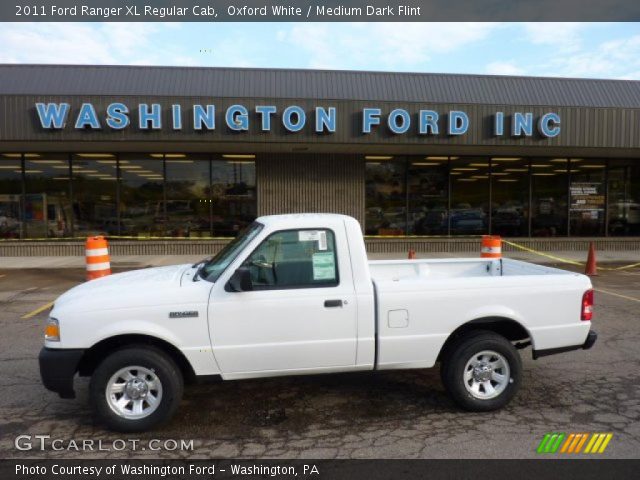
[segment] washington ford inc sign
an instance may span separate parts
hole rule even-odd
[[[70,120],[76,130],[100,130],[105,128],[119,130],[136,127],[140,130],[159,130],[166,128],[176,131],[191,129],[198,131],[215,130],[221,120],[229,130],[238,132],[247,131],[252,123],[256,122],[262,132],[270,132],[278,122],[288,131],[294,133],[310,128],[317,134],[333,133],[339,128],[336,107],[314,107],[308,111],[297,105],[290,105],[279,111],[274,105],[258,105],[251,110],[240,104],[231,105],[217,115],[215,105],[192,104],[187,110],[179,104],[172,104],[167,114],[163,114],[163,105],[156,103],[135,105],[137,124],[132,126],[132,110],[124,103],[116,102],[108,105],[104,112],[100,112],[90,103],[83,103],[77,111],[72,112],[69,103],[35,103],[37,115],[43,130],[64,130]],[[381,128],[387,128],[391,133],[399,135],[412,131],[422,135],[435,135],[446,134],[452,136],[464,135],[470,127],[470,118],[464,111],[456,110],[440,113],[434,110],[421,109],[415,114],[399,107],[385,112],[379,107],[366,107],[359,112],[360,134],[370,134]],[[535,130],[541,137],[556,137],[561,133],[560,116],[553,112],[544,113],[537,118],[530,112],[517,112],[509,115],[499,111],[493,115],[492,128],[494,136],[533,136]],[[169,119],[170,126],[163,125],[163,117]]]

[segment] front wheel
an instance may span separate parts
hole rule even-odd
[[[475,331],[464,335],[452,343],[447,349],[442,360],[441,371],[441,377],[446,390],[454,401],[464,409],[472,411],[489,411],[499,409],[508,403],[516,393],[520,385],[522,368],[520,356],[515,348],[505,337],[489,331]]]
[[[90,402],[98,420],[112,430],[123,432],[137,432],[151,429],[170,418],[179,405],[183,390],[183,380],[181,372],[170,357],[160,350],[144,346],[135,346],[119,350],[108,356],[94,371],[90,383]]]

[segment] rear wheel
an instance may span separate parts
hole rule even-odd
[[[441,377],[446,390],[454,401],[464,409],[472,411],[489,411],[499,409],[508,403],[516,393],[520,385],[522,368],[520,356],[515,348],[505,337],[489,331],[472,331],[455,340],[447,349],[442,360],[441,371]]]
[[[179,405],[183,390],[183,380],[181,372],[169,356],[160,350],[145,346],[135,346],[119,350],[108,356],[96,369],[91,377],[90,388],[90,401],[97,419],[111,429],[123,432],[133,432],[149,430],[170,418]]]

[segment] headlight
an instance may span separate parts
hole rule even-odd
[[[60,341],[60,329],[58,320],[50,317],[47,321],[45,328],[45,341]]]

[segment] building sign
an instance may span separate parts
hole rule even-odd
[[[92,103],[83,103],[77,111],[71,111],[70,103],[35,103],[35,111],[41,127],[46,130],[60,130],[70,127],[79,130],[119,130],[136,128],[142,131],[168,129],[175,131],[190,129],[194,131],[213,131],[222,127],[234,132],[248,131],[251,126],[263,132],[270,132],[279,124],[287,131],[293,133],[309,130],[319,134],[335,133],[340,126],[336,106],[318,106],[308,111],[295,104],[280,109],[272,105],[257,105],[252,110],[241,104],[232,105],[219,113],[214,104],[194,104],[184,108],[180,103],[165,107],[158,103],[141,103],[131,107],[124,103],[116,102],[108,105],[104,111],[98,111]],[[411,132],[426,136],[433,135],[461,136],[467,133],[472,121],[466,112],[459,110],[440,112],[425,108],[414,112],[399,108],[384,111],[377,107],[366,107],[359,112],[359,134],[367,135],[383,129],[395,135],[402,135]],[[515,112],[511,116],[499,111],[493,115],[492,132],[495,137],[531,137],[536,133],[545,139],[559,136],[561,129],[561,119],[557,113],[547,112],[536,118],[532,112]],[[163,124],[163,119],[169,119],[168,125]]]
[[[570,186],[570,196],[571,200],[570,207],[571,211],[576,212],[581,212],[582,218],[587,219],[597,220],[600,216],[604,214],[605,204],[605,196],[603,192],[603,186],[602,182],[572,182]]]

